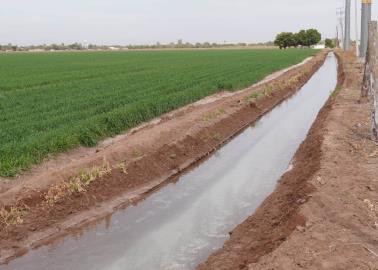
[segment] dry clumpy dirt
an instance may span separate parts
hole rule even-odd
[[[339,87],[320,113],[309,134],[296,154],[294,168],[283,176],[274,193],[269,196],[255,213],[231,233],[231,237],[221,250],[212,255],[206,262],[198,267],[199,270],[214,269],[256,269],[260,270],[297,269],[355,269],[378,270],[378,145],[370,140],[369,132],[370,120],[368,103],[360,100],[360,93],[362,78],[362,64],[358,63],[352,55],[337,52],[340,62],[339,73]]]
[[[212,152],[275,106],[296,92],[324,62],[327,52],[323,51],[318,55],[298,66],[277,75],[278,77],[233,94],[225,93],[211,97],[166,115],[125,135],[106,141],[96,149],[79,149],[47,162],[23,175],[18,180],[4,182],[0,187],[0,209],[3,216],[10,212],[13,206],[17,206],[14,217],[8,219],[8,225],[0,222],[0,264],[48,241],[55,237],[62,236],[72,230],[108,215],[118,207],[123,207],[136,202]],[[78,191],[63,197],[61,193],[54,193],[52,206],[46,203],[46,194],[62,182],[67,181],[81,169],[101,165],[106,158],[106,173],[85,187],[85,191],[75,187]],[[265,96],[253,100],[250,95],[256,92],[265,92]],[[117,165],[122,161],[121,166]]]

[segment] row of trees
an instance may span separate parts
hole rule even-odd
[[[158,42],[152,45],[128,45],[124,46],[118,45],[106,46],[108,45],[83,44],[79,43],[67,44],[62,43],[60,44],[47,44],[39,45],[23,46],[11,45],[13,44],[1,45],[0,43],[0,51],[33,51],[37,50],[50,51],[80,50],[106,50],[143,49],[161,49],[184,48],[217,48],[236,47],[259,46],[274,46],[273,42],[259,43],[254,44],[240,43],[211,43],[207,42],[199,43],[195,43],[183,42],[182,40],[178,40],[178,42],[174,43],[163,44]]]
[[[49,44],[26,46],[19,46],[10,44],[2,45],[0,43],[0,51],[25,51],[36,50],[53,51],[76,50],[107,50],[120,49],[118,50],[127,49],[159,49],[182,48],[213,48],[236,47],[259,46],[271,46],[276,45],[281,49],[291,47],[299,47],[297,46],[309,47],[320,42],[321,38],[321,34],[315,29],[310,29],[301,31],[297,33],[283,32],[277,35],[274,42],[258,43],[254,44],[240,43],[211,43],[207,42],[201,43],[191,43],[180,40],[176,43],[162,44],[158,42],[153,45],[132,45],[124,46],[116,45],[110,46],[102,45],[74,43],[72,44]],[[334,46],[332,40],[328,40],[326,45],[329,47]]]
[[[214,48],[235,47],[259,46],[274,46],[273,42],[259,43],[250,44],[246,43],[215,43],[205,42],[201,43],[199,42],[195,43],[183,42],[182,40],[178,40],[178,41],[179,42],[175,43],[174,42],[166,44],[162,44],[158,42],[156,44],[150,45],[130,45],[126,47],[129,49],[160,49],[181,48]]]
[[[10,43],[9,44],[3,45],[0,44],[0,51],[21,51],[40,50],[44,50],[48,51],[53,50],[83,50],[85,49],[83,45],[79,43],[67,44],[62,43],[60,44],[51,44],[47,45],[47,44],[40,45],[22,46],[14,45]]]
[[[297,46],[308,47],[318,44],[321,40],[321,35],[318,30],[314,29],[310,29],[306,30],[302,30],[297,33],[287,32],[283,32],[278,34],[275,39],[274,44],[280,48],[281,49],[285,49],[291,47],[299,47]]]

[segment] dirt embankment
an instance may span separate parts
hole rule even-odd
[[[354,56],[338,52],[340,62],[339,79],[340,85],[326,105],[321,111],[308,136],[296,154],[294,168],[283,176],[274,193],[269,196],[254,214],[232,232],[230,240],[204,263],[197,269],[257,269],[261,270],[286,269],[363,269],[378,270],[378,146],[369,138],[369,113],[368,104],[360,101],[360,93],[362,77],[362,64],[357,63]]]
[[[5,262],[9,259],[43,243],[51,240],[52,236],[62,236],[71,229],[79,227],[111,213],[115,208],[127,205],[139,200],[197,162],[205,157],[275,106],[296,92],[324,62],[326,52],[323,52],[301,65],[279,74],[278,78],[259,84],[245,90],[233,94],[225,93],[211,97],[164,116],[125,135],[106,141],[96,149],[80,149],[48,162],[26,174],[13,183],[9,182],[2,185],[0,196],[0,263]],[[78,174],[79,168],[90,168]]]

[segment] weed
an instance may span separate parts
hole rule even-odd
[[[47,192],[44,197],[44,200],[46,204],[52,206],[59,202],[66,196],[68,188],[68,184],[64,182],[59,184],[58,184],[51,187]]]
[[[269,85],[265,86],[265,87],[263,91],[263,95],[266,97],[270,97],[272,95],[273,91],[273,87],[272,85]]]
[[[225,110],[222,108],[215,111],[211,112],[209,112],[207,113],[202,116],[202,120],[205,122],[210,122],[218,118],[224,114],[225,114]]]
[[[260,100],[264,95],[261,91],[255,91],[257,92],[253,92],[250,96],[249,95],[246,99],[247,102],[256,102]]]
[[[85,186],[87,185],[83,182],[82,182],[77,179],[73,180],[71,180],[68,184],[68,188],[71,194],[72,193],[79,193],[86,192]]]
[[[77,175],[73,177],[67,182],[63,182],[53,186],[49,188],[44,197],[44,203],[48,205],[48,206],[52,206],[62,201],[66,198],[75,193],[82,193],[87,191],[87,187],[91,186],[91,183],[106,175],[111,173],[112,169],[109,163],[104,158],[102,166],[96,168],[96,166],[89,170],[83,170]]]
[[[211,138],[215,140],[220,141],[222,138],[221,134],[217,132],[215,132],[211,134]]]
[[[332,92],[331,97],[333,98],[337,96],[340,92],[342,89],[341,85],[338,85],[334,91]]]
[[[116,167],[116,168],[121,170],[123,172],[121,173],[128,174],[127,167],[127,166],[126,162],[121,162],[117,164]]]
[[[140,150],[135,148],[134,150],[133,148],[132,154],[131,152],[132,158],[137,159],[142,157],[143,155],[143,154]]]
[[[30,209],[26,206],[21,206],[23,207],[10,207],[8,210],[4,208],[0,208],[0,228],[6,228],[10,226],[21,224],[23,223],[23,218],[28,211]]]

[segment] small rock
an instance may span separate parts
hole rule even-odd
[[[370,191],[375,191],[375,189],[374,188],[370,186],[366,186],[366,188]]]
[[[304,199],[299,199],[298,198],[297,203],[302,204],[303,204],[307,201]]]
[[[310,221],[307,221],[305,225],[306,228],[308,228],[314,225],[314,223]]]
[[[364,201],[365,205],[366,203],[370,211],[375,211],[375,206],[370,200],[366,199]]]
[[[301,226],[297,226],[296,228],[298,231],[303,233],[304,231],[305,233],[305,227]]]
[[[324,185],[325,183],[325,181],[321,178],[323,177],[318,176],[317,179],[316,179],[319,184]]]

